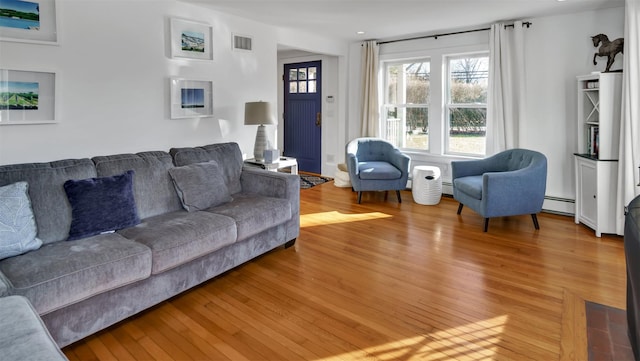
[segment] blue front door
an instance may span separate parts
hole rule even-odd
[[[321,126],[322,122],[321,107],[321,61],[285,64],[284,69],[284,155],[297,158],[299,170],[320,174],[321,170]]]

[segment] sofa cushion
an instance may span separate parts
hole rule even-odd
[[[217,162],[213,161],[202,163],[198,163],[169,169],[169,173],[171,177],[184,209],[190,212],[201,210],[228,202],[232,200],[220,169]]]
[[[167,152],[159,151],[150,151],[134,154],[122,154],[92,157],[92,159],[96,166],[96,170],[99,177],[117,175],[129,170],[134,170],[135,174],[133,186],[139,217],[143,219],[165,213],[181,210],[181,205],[168,172],[173,166],[172,158]]]
[[[455,186],[457,190],[468,195],[469,196],[479,200],[483,199],[482,198],[483,176],[479,175],[477,176],[471,176],[461,177],[454,180]]]
[[[116,233],[110,233],[73,241],[52,243],[43,246],[37,250],[0,261],[0,270],[10,285],[12,294],[23,295],[29,299],[40,315],[45,314],[109,290],[149,277],[152,263],[151,251],[148,247],[124,238]]]
[[[207,209],[206,212],[211,212],[227,216],[232,218],[236,221],[237,229],[238,241],[242,240],[280,224],[287,222],[292,216],[291,205],[288,199],[267,197],[251,194],[239,193],[234,195],[233,201],[220,206]]]
[[[115,176],[77,180],[69,180],[63,184],[72,208],[72,220],[68,240],[74,240],[133,226],[140,222],[137,212],[133,191],[132,181],[135,173],[131,170]]]
[[[0,187],[0,259],[18,255],[38,248],[42,245],[42,241],[37,238],[37,229],[28,193],[28,183],[24,182],[17,182],[6,186]]]
[[[30,163],[0,166],[0,186],[25,180],[29,185],[29,194],[38,230],[37,237],[45,243],[59,241],[67,239],[71,220],[71,207],[68,202],[63,186],[64,182],[70,179],[80,179],[96,177],[96,172],[93,162],[89,159],[69,159],[46,163]]]
[[[243,163],[242,153],[237,143],[221,143],[189,148],[173,148],[169,150],[176,166],[182,166],[195,163],[207,162],[213,160],[218,163],[223,173],[225,181],[231,195],[241,191],[240,176],[242,171]]]
[[[364,162],[358,162],[358,175],[360,179],[379,180],[389,180],[398,179],[402,177],[402,172],[390,163],[382,161],[368,161]]]
[[[42,361],[68,360],[56,343],[52,338],[44,324],[27,299],[19,296],[0,297],[0,320],[2,320],[2,326],[0,329],[0,348],[3,360],[19,360]]]
[[[236,226],[234,220],[225,216],[204,212],[192,212],[178,211],[145,219],[139,225],[119,231],[118,233],[127,238],[143,244],[151,249],[153,256],[152,274],[156,274],[177,266],[214,251],[237,240]]]

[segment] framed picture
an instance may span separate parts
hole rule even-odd
[[[212,116],[212,81],[184,80],[186,79],[171,78],[171,98],[170,102],[171,110],[171,119],[183,118],[204,117]]]
[[[213,60],[212,41],[212,27],[207,24],[180,19],[171,18],[171,56],[175,58],[185,58],[205,60]]]
[[[56,74],[52,72],[42,72],[0,69],[0,125],[55,123],[56,101],[55,97],[56,91]]]
[[[55,0],[0,0],[0,40],[32,43],[49,44],[55,45],[58,43],[57,24],[57,16]]]

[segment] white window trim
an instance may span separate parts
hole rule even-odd
[[[385,63],[400,62],[418,59],[431,59],[431,79],[432,85],[430,89],[429,124],[430,131],[429,140],[429,151],[424,151],[407,149],[402,151],[411,157],[412,165],[427,164],[440,164],[446,176],[449,176],[448,164],[453,160],[477,159],[477,156],[473,157],[464,155],[446,154],[444,144],[445,139],[443,114],[444,110],[445,85],[443,83],[444,72],[437,72],[433,69],[444,69],[444,57],[457,54],[478,53],[489,52],[488,39],[486,43],[477,43],[469,45],[445,46],[436,48],[426,47],[420,50],[400,51],[395,49],[385,54],[385,49],[381,49],[380,57],[379,97],[380,105],[385,103],[384,86],[386,82],[384,70]],[[381,126],[383,120],[382,115],[380,121]],[[384,110],[381,106],[381,116]]]
[[[451,60],[460,59],[477,56],[485,56],[488,58],[490,54],[488,50],[481,51],[446,54],[443,58],[443,70],[444,70],[443,85],[445,89],[442,119],[444,130],[443,134],[444,142],[443,154],[451,156],[459,156],[471,158],[484,158],[486,155],[486,144],[485,147],[485,154],[465,153],[455,152],[449,151],[449,143],[450,123],[449,125],[450,112],[452,108],[473,109],[488,109],[487,103],[465,103],[455,104],[451,103],[450,94],[451,96],[450,71],[449,64]]]

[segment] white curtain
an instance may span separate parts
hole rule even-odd
[[[378,94],[378,79],[379,57],[379,46],[375,40],[364,42],[362,48],[362,81],[361,112],[362,116],[361,121],[361,136],[377,137],[379,134],[379,117]]]
[[[519,124],[525,124],[525,75],[524,32],[521,21],[516,21],[513,25],[513,29],[505,29],[505,24],[499,23],[491,25],[490,36],[490,53],[489,76],[487,103],[488,107],[487,114],[487,155],[494,154],[503,150],[518,147],[519,141]]]
[[[617,223],[617,233],[622,236],[624,232],[624,207],[636,196],[640,193],[640,189],[637,185],[639,181],[640,151],[640,83],[640,23],[640,0],[626,0],[623,66],[624,70],[623,75],[622,101],[618,174],[617,201],[616,211]]]

